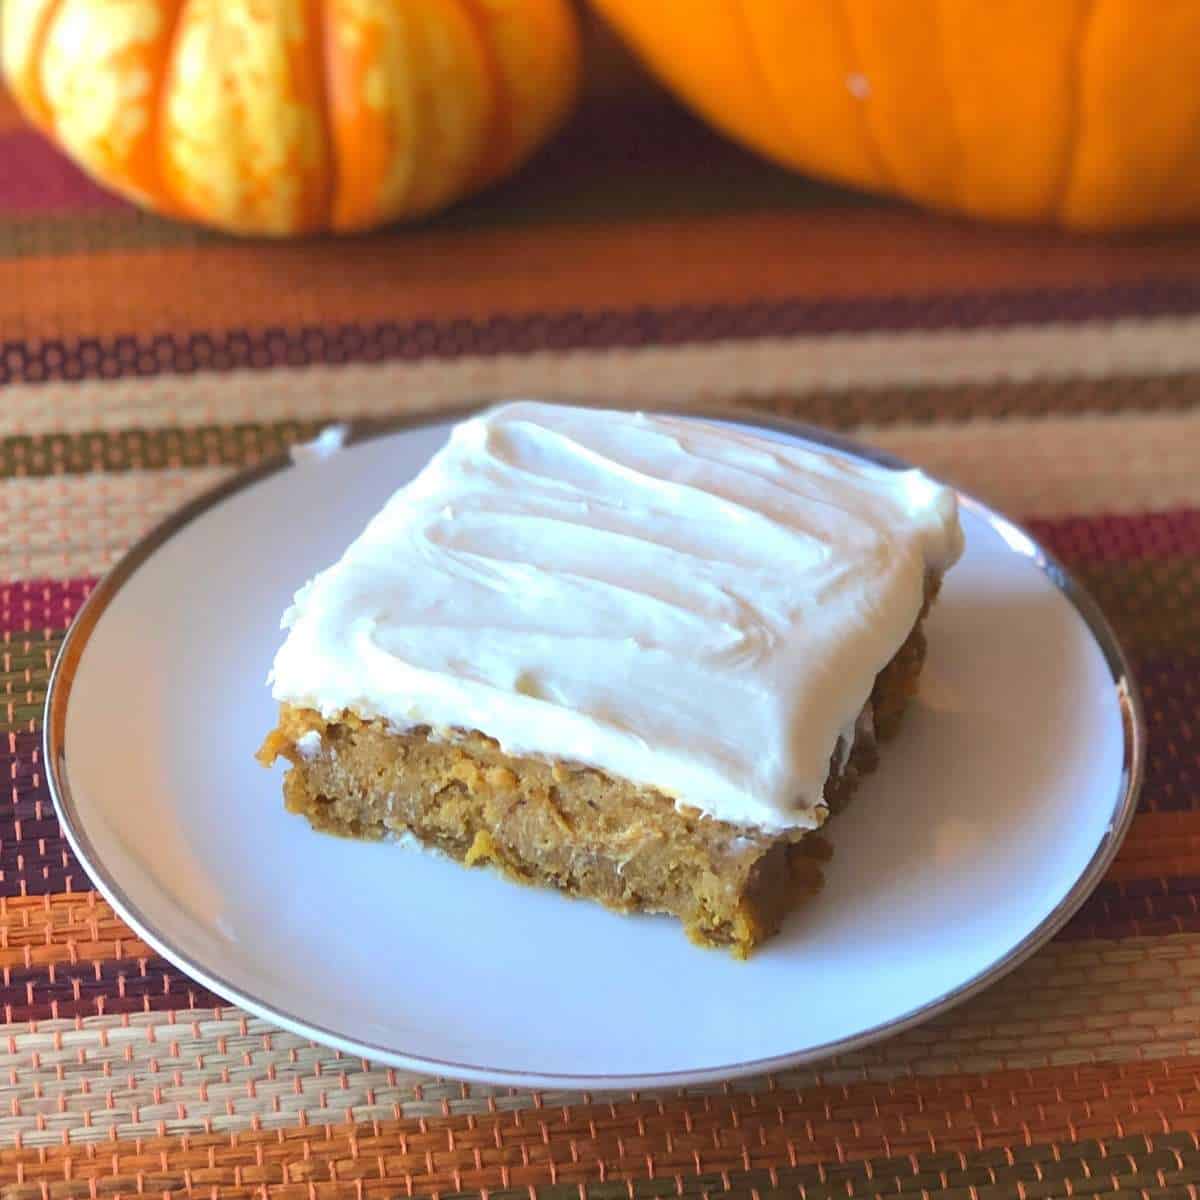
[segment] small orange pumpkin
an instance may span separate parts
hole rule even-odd
[[[594,0],[597,6],[667,84],[718,127],[783,164],[853,185],[906,197],[932,206],[997,219],[1056,222],[1083,229],[1181,222],[1200,218],[1200,0]]]
[[[579,75],[578,35],[569,0],[5,0],[0,7],[0,51],[8,84],[27,115],[96,179],[148,208],[240,233],[293,234],[326,229],[349,232],[431,212],[515,169],[548,136],[570,108]]]

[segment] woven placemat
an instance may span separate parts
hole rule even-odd
[[[167,1194],[413,1196],[613,1200],[676,1196],[1053,1196],[1123,1190],[1147,1196],[1196,1195],[1200,1169],[1200,239],[1184,234],[1104,240],[961,224],[841,194],[774,170],[723,143],[647,89],[593,94],[567,134],[518,179],[419,229],[281,245],[235,242],[135,213],[89,184],[0,104],[0,741],[10,798],[0,809],[0,1182],[7,1197]],[[148,525],[211,484],[313,433],[328,419],[414,412],[513,394],[742,404],[847,430],[927,466],[1031,524],[1098,597],[1136,662],[1151,731],[1141,810],[1110,876],[1062,935],[1009,978],[945,1017],[854,1055],[790,1074],[668,1094],[599,1095],[517,1092],[409,1076],[315,1046],[224,1004],[158,957],[96,896],[58,831],[42,773],[38,734],[47,676],[66,627],[96,579]]]

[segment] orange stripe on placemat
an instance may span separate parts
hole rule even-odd
[[[101,1126],[63,1127],[63,1145],[32,1143],[0,1151],[0,1170],[34,1196],[43,1185],[57,1194],[125,1189],[162,1192],[187,1187],[362,1187],[418,1196],[568,1186],[575,1197],[660,1196],[761,1190],[841,1183],[843,1195],[917,1188],[933,1192],[1023,1177],[1006,1169],[1030,1163],[1026,1182],[1120,1176],[1182,1165],[1180,1158],[1154,1156],[1168,1147],[1198,1162],[1193,1131],[1200,1111],[1196,1058],[796,1089],[783,1082],[750,1092],[729,1088],[681,1095],[611,1098],[559,1096],[511,1112],[502,1093],[480,1114],[346,1121],[337,1074],[326,1075],[320,1093],[300,1092],[302,1105],[273,1103],[267,1097],[294,1089],[264,1087],[259,1127],[222,1132],[221,1106],[197,1090],[195,1107],[209,1115],[193,1120],[184,1105],[145,1104],[132,1136],[104,1137]],[[237,1089],[253,1099],[254,1084]]]
[[[19,966],[30,967],[61,963],[144,957],[156,953],[125,925],[103,898],[92,892],[16,897],[0,897],[0,970]]]
[[[170,250],[20,259],[0,263],[0,329],[12,340],[202,329],[339,323],[358,320],[437,318],[802,298],[884,298],[902,293],[926,297],[933,323],[954,322],[954,306],[938,309],[937,294],[1016,289],[1103,287],[1150,280],[1177,281],[1200,273],[1200,241],[1161,237],[1135,241],[1073,239],[1038,231],[970,227],[902,211],[875,209],[751,214],[647,222],[491,230],[424,228],[342,240],[305,240],[276,244],[222,241]]]
[[[1194,878],[1200,889],[1200,810],[1142,812],[1136,817],[1108,874],[1109,879],[1122,881],[1151,878]]]
[[[126,962],[60,970],[54,981],[13,970],[12,985],[58,992],[61,1015],[19,1019],[0,1043],[0,1066],[13,1098],[28,1102],[0,1124],[0,1137],[27,1137],[30,1145],[147,1136],[162,1132],[231,1131],[292,1124],[302,1113],[313,1121],[342,1123],[449,1116],[484,1119],[499,1111],[580,1102],[578,1098],[470,1089],[388,1070],[311,1044],[302,1038],[178,986],[156,961]],[[1029,1072],[1047,1072],[1056,1085],[1074,1080],[1085,1092],[1124,1063],[1138,1065],[1148,1058],[1185,1059],[1200,1054],[1195,1018],[1200,999],[1200,938],[1192,935],[1114,943],[1053,943],[1008,978],[948,1014],[864,1050],[776,1076],[740,1081],[733,1090],[763,1097],[790,1089],[801,1101],[815,1093],[827,1101],[855,1088],[863,1104],[881,1104],[921,1079],[1027,1078]],[[70,999],[76,986],[96,1000],[106,997],[101,1016],[85,997]],[[178,996],[173,1005],[160,994],[167,983]]]

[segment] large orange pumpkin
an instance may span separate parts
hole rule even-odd
[[[781,163],[835,180],[907,197],[931,206],[1001,219],[1056,222],[1087,229],[1182,221],[1200,217],[1200,0],[594,0],[658,75],[717,126]]]
[[[569,0],[2,0],[0,44],[8,84],[29,116],[100,182],[153,209],[242,233],[289,234],[323,229],[354,230],[430,212],[512,170],[544,140],[570,107],[579,71],[577,33]]]

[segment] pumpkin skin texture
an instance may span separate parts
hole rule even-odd
[[[1200,4],[1195,0],[859,0],[593,0],[596,6],[667,85],[720,129],[783,165],[865,189],[902,196],[928,206],[998,220],[1057,223],[1082,230],[1179,223],[1200,218]]]
[[[581,67],[578,33],[569,0],[5,0],[0,6],[0,54],[8,85],[27,116],[97,180],[147,208],[241,234],[290,235],[326,230],[350,232],[432,212],[515,170],[554,130],[572,106]]]

